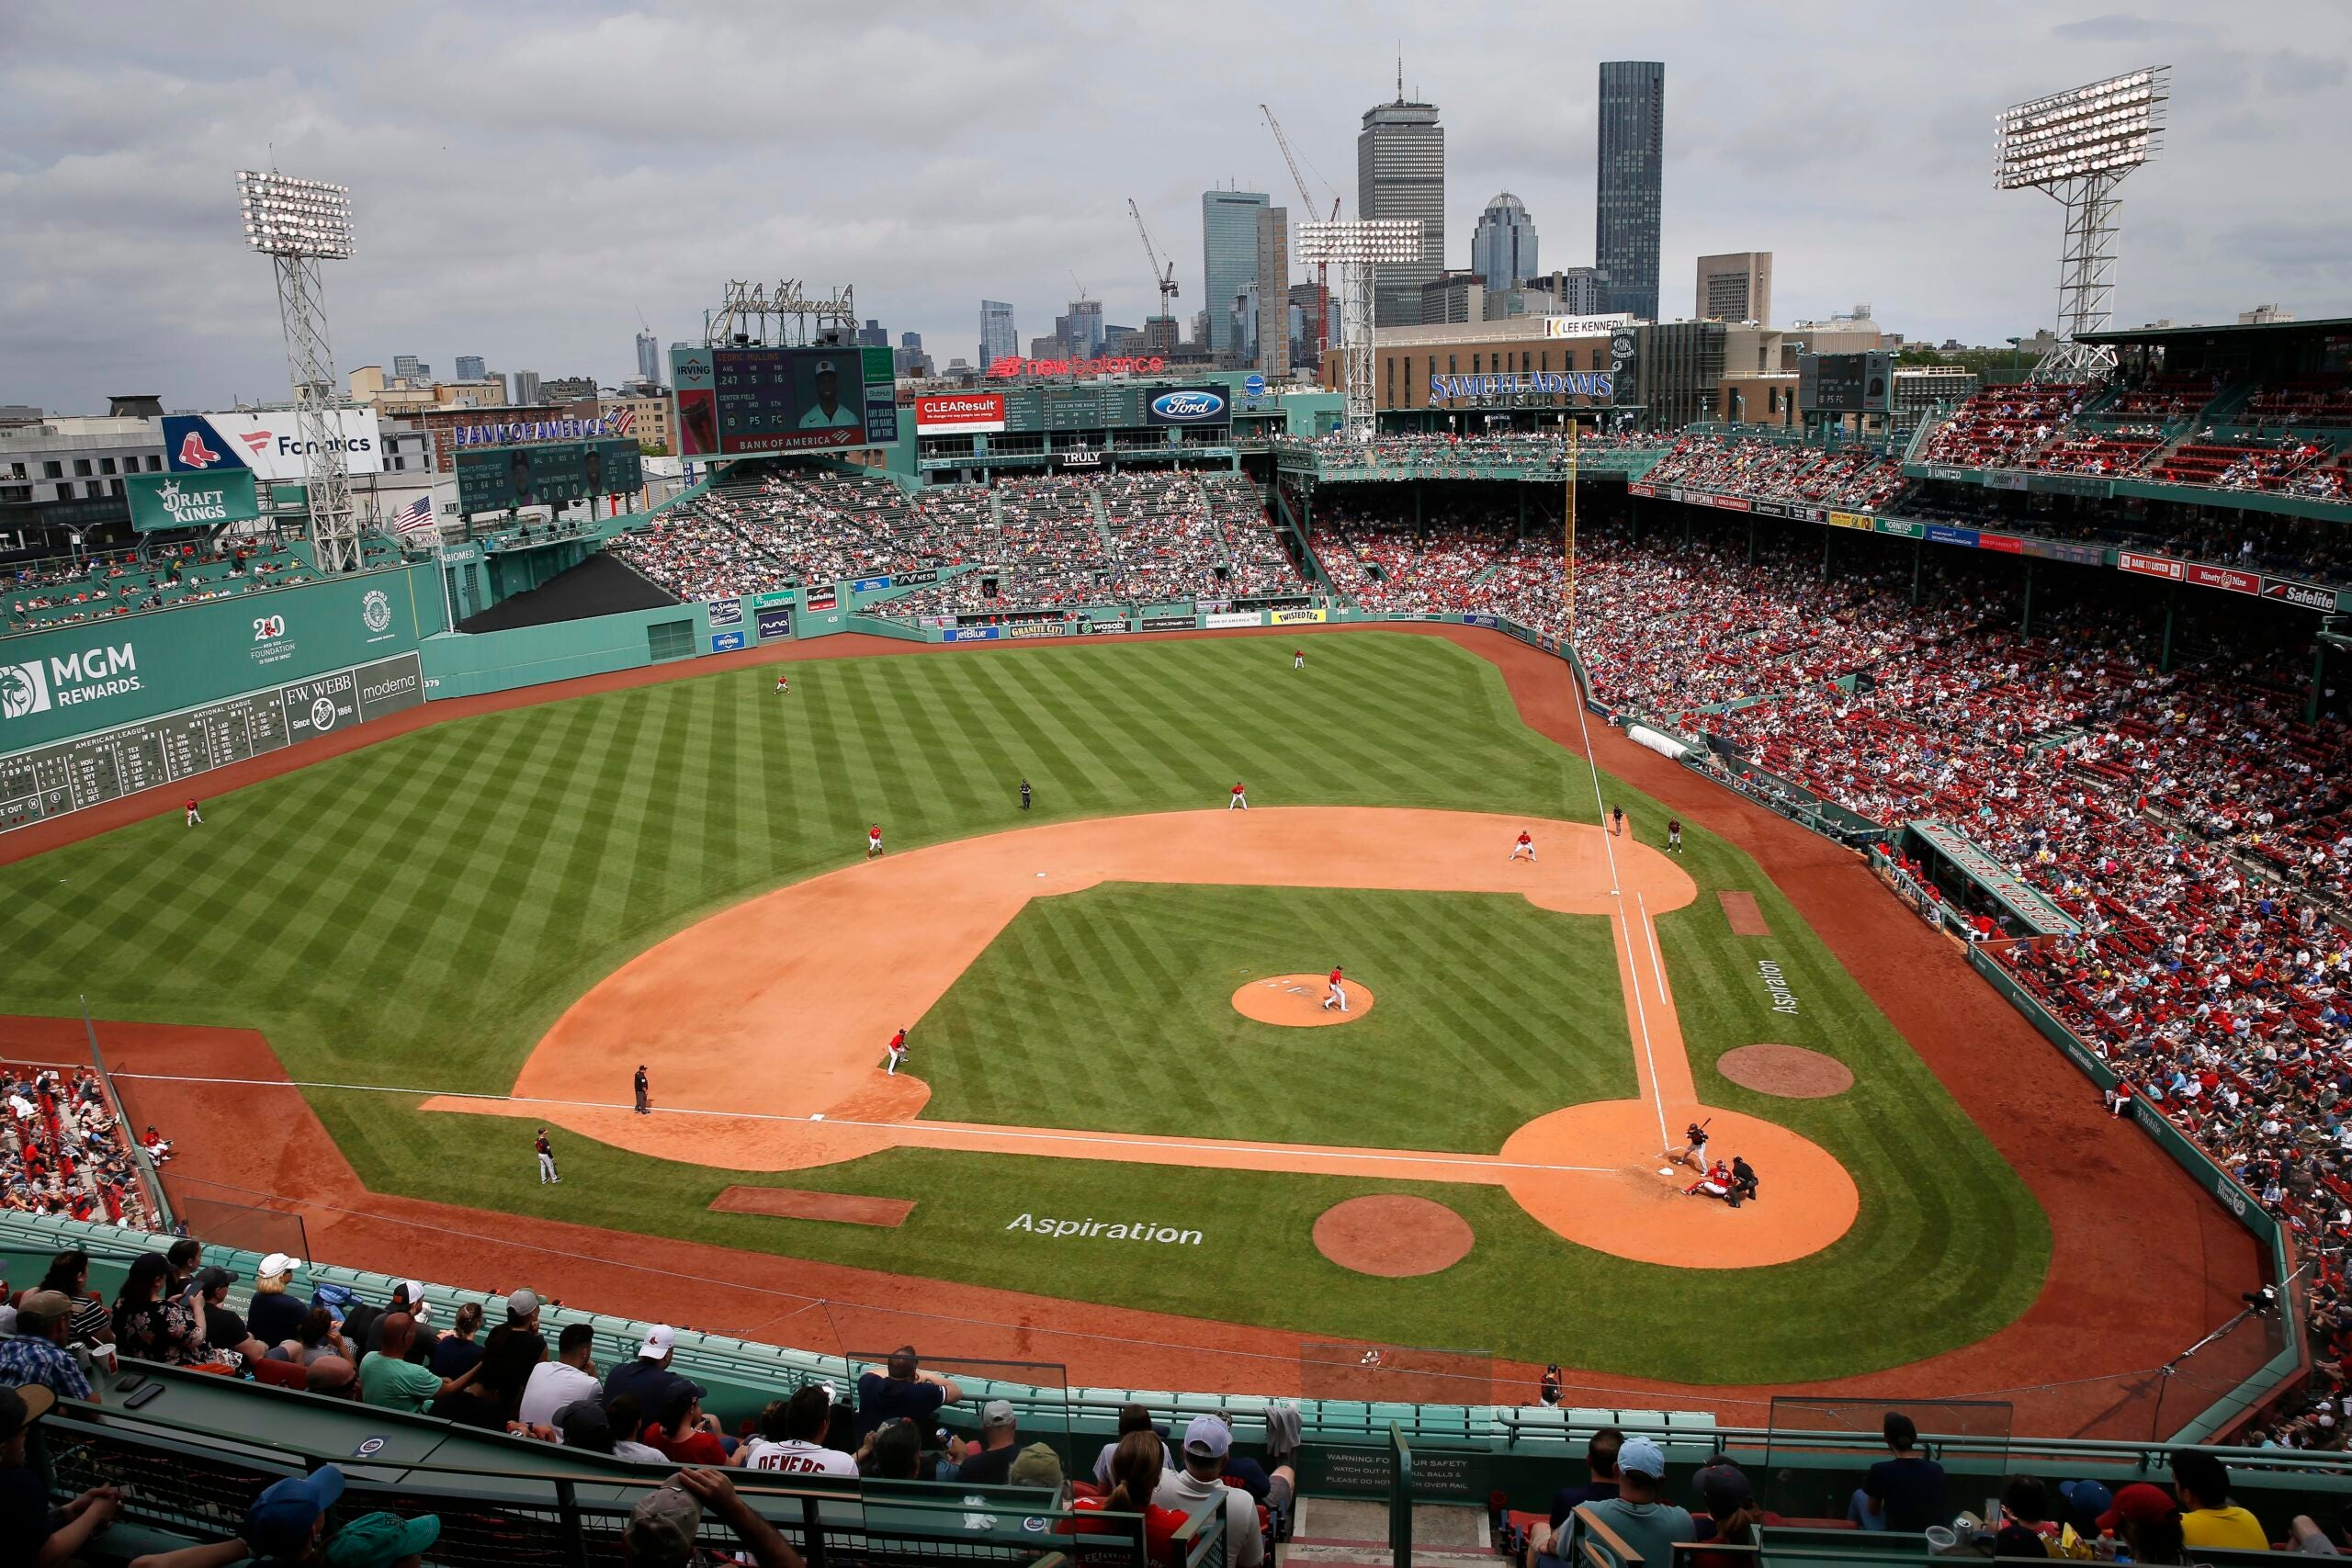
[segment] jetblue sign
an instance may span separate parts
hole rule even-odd
[[[1168,389],[1151,397],[1147,407],[1147,423],[1163,425],[1187,425],[1222,423],[1228,419],[1227,394],[1220,388],[1187,388]]]
[[[1611,372],[1516,372],[1483,375],[1432,375],[1430,384],[1431,402],[1516,397],[1577,397],[1604,401],[1613,400],[1614,376]]]

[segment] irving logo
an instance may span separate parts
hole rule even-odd
[[[40,660],[0,667],[0,717],[18,718],[51,710],[51,705],[47,682]]]

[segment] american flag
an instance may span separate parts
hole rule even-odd
[[[607,434],[614,435],[627,435],[632,432],[637,415],[632,408],[623,406],[608,412],[605,417],[605,423]]]
[[[404,535],[434,528],[431,496],[427,493],[419,495],[393,515],[392,523],[395,532]]]

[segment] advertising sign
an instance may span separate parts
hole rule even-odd
[[[2176,581],[2183,579],[2184,563],[2166,558],[2120,550],[2118,560],[2119,570],[2128,573],[2165,578]]]
[[[709,625],[715,628],[733,627],[741,625],[743,608],[739,598],[725,598],[707,601],[707,610]]]
[[[1201,425],[1226,423],[1230,419],[1227,392],[1219,386],[1158,389],[1152,392],[1145,408],[1145,422],[1150,425]]]
[[[1940,525],[1928,525],[1926,536],[1931,542],[1961,545],[1973,547],[1976,545],[1977,536],[1974,530]]]
[[[875,431],[866,370],[860,350],[854,347],[689,347],[671,350],[683,457],[726,456],[809,449],[835,449],[881,444],[896,439],[896,393],[888,378],[874,389],[887,431]]]
[[[1868,515],[1833,510],[1828,513],[1826,520],[1829,525],[1842,528],[1866,530],[1872,528],[1872,519]]]
[[[200,528],[258,517],[256,482],[250,469],[225,468],[206,474],[148,473],[126,476],[123,482],[133,530],[142,532]]]
[[[2000,553],[2023,554],[2024,541],[2016,536],[1994,533],[1979,532],[1977,539],[1977,547]]]
[[[1186,630],[1193,629],[1196,624],[1195,617],[1190,615],[1145,615],[1138,620],[1138,629],[1145,631]]]
[[[949,626],[942,629],[942,640],[947,642],[987,640],[995,640],[1001,637],[1003,628],[996,626],[962,627]]]
[[[713,634],[709,637],[710,650],[714,653],[739,650],[745,647],[745,634],[741,629]]]
[[[458,482],[459,513],[466,515],[543,505],[557,506],[572,502],[633,491],[642,487],[641,450],[634,440],[621,438],[458,451],[452,456]]]
[[[2261,592],[2262,579],[2255,574],[2230,569],[2187,562],[2185,581],[2194,585],[2249,594],[2257,594]]]
[[[2339,596],[2334,589],[2290,580],[2266,578],[2261,591],[2263,598],[2327,614],[2335,613],[2339,608]]]
[[[975,434],[1001,433],[1005,427],[1005,399],[1001,393],[924,396],[915,399],[915,424],[919,434]]]
[[[1027,358],[1018,355],[1004,355],[989,363],[984,374],[991,379],[1015,378],[1026,377],[1159,374],[1168,367],[1162,356],[1108,356],[1097,358]]]
[[[1325,622],[1328,618],[1328,611],[1321,608],[1294,608],[1272,611],[1270,615],[1270,624],[1278,626],[1295,624]]]
[[[791,637],[793,632],[792,620],[793,611],[788,607],[762,608],[756,612],[755,628],[758,640],[764,641]]]
[[[1261,616],[1257,611],[1245,612],[1217,612],[1208,614],[1203,617],[1203,625],[1209,629],[1226,629],[1261,625]]]
[[[1628,312],[1589,316],[1549,316],[1544,319],[1545,337],[1552,340],[1607,335],[1618,328],[1631,324],[1633,318]]]
[[[811,585],[804,590],[804,606],[811,611],[830,611],[835,609],[837,603],[837,591],[832,584]]]
[[[1430,402],[1436,403],[1464,400],[1549,398],[1575,397],[1607,401],[1614,396],[1614,374],[1610,372],[1519,372],[1479,375],[1432,375],[1430,378]]]
[[[167,468],[172,472],[209,472],[226,468],[249,468],[257,479],[267,481],[302,481],[308,475],[298,414],[286,411],[263,413],[237,412],[164,416],[164,426]],[[383,472],[382,443],[377,412],[371,409],[334,409],[323,412],[331,444],[342,451],[348,473],[356,475]]]

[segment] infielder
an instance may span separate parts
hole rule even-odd
[[[545,1127],[537,1129],[535,1145],[541,1184],[553,1184],[560,1181],[552,1152],[551,1144]]]
[[[1668,825],[1668,848],[1670,852],[1680,853],[1682,849],[1682,828],[1679,818],[1670,818]]]
[[[867,838],[866,853],[868,859],[877,857],[883,854],[883,833],[877,822],[870,827]]]
[[[1703,1172],[1707,1168],[1706,1155],[1709,1140],[1708,1126],[1702,1122],[1689,1123],[1686,1129],[1686,1146],[1670,1156],[1674,1161]]]
[[[888,1043],[888,1062],[887,1071],[887,1076],[894,1076],[904,1060],[907,1049],[907,1029],[901,1026]]]
[[[1248,810],[1248,805],[1244,784],[1238,781],[1231,790],[1228,807],[1228,810],[1237,809]]]
[[[1532,863],[1537,859],[1532,835],[1528,830],[1522,829],[1507,859],[1514,863],[1523,854]]]
[[[1321,1005],[1321,1010],[1328,1010],[1335,1006],[1344,1013],[1350,1011],[1347,997],[1342,981],[1342,969],[1336,965],[1328,977],[1328,994]]]

